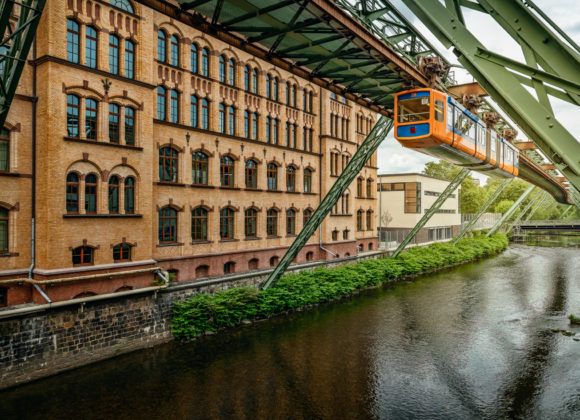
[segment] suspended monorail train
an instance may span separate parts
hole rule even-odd
[[[519,171],[519,152],[517,148],[497,134],[494,130],[488,129],[483,121],[447,94],[433,89],[414,89],[401,92],[395,95],[395,138],[405,147],[414,149],[421,152],[491,176],[507,178],[517,176]]]

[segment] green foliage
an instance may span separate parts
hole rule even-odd
[[[412,248],[402,253],[396,258],[388,258],[362,261],[356,264],[334,268],[321,267],[311,272],[305,271],[284,276],[275,286],[262,291],[249,287],[243,287],[217,293],[213,295],[200,294],[174,304],[174,317],[172,323],[173,334],[178,339],[190,339],[209,331],[215,331],[237,325],[246,320],[266,318],[276,314],[297,309],[309,305],[330,301],[352,293],[357,290],[379,285],[391,280],[494,254],[504,250],[509,244],[504,234],[497,234],[488,238],[482,237],[461,239],[455,246],[449,243],[438,243],[425,247]]]
[[[576,315],[570,314],[568,318],[569,319],[571,324],[576,324],[580,325],[580,318],[575,316]]]
[[[494,208],[494,212],[496,213],[500,213],[504,214],[511,208],[514,203],[514,201],[510,200],[501,200]]]

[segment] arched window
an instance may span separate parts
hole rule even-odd
[[[312,170],[307,168],[304,171],[304,192],[309,193],[313,192],[312,191]]]
[[[250,90],[251,82],[251,77],[250,73],[251,73],[249,66],[245,65],[247,66],[244,66],[244,90],[247,92],[251,91]]]
[[[286,105],[289,106],[291,105],[291,97],[290,82],[286,82],[285,84],[286,98]]]
[[[124,182],[124,210],[126,214],[134,214],[135,210],[135,179],[132,177],[127,177]]]
[[[135,109],[131,107],[125,107],[125,141],[126,145],[135,145]]]
[[[296,190],[295,186],[296,174],[296,168],[292,166],[288,166],[286,170],[286,179],[287,191],[292,192]]]
[[[209,266],[207,265],[201,265],[197,267],[196,268],[195,273],[196,279],[207,277],[209,276]]]
[[[120,123],[119,125],[120,113],[119,106],[115,104],[111,103],[109,106],[109,139],[111,143],[119,143],[120,133]]]
[[[80,246],[72,250],[72,261],[73,265],[91,265],[94,263],[93,258],[94,248],[87,246]]]
[[[170,42],[171,45],[170,50],[170,54],[171,64],[174,66],[179,66],[179,40],[177,36],[172,34]]]
[[[258,117],[257,113],[253,113],[251,114],[252,124],[252,139],[257,140],[258,134]]]
[[[124,61],[125,69],[125,77],[132,79],[134,78],[134,73],[135,51],[135,44],[129,40],[125,40],[125,63]]]
[[[222,156],[220,160],[220,182],[221,186],[226,187],[234,187],[234,161],[231,157],[227,156]]]
[[[259,261],[257,258],[253,258],[248,261],[248,269],[250,270],[254,270],[258,269],[259,265]]]
[[[198,99],[195,95],[191,95],[190,102],[190,123],[192,127],[197,127],[198,125]]]
[[[286,213],[286,226],[287,230],[286,231],[287,235],[294,235],[296,232],[296,211],[292,209],[288,209]]]
[[[272,143],[274,144],[278,144],[278,140],[279,120],[274,118],[273,120],[272,118]]]
[[[74,173],[68,173],[66,180],[66,207],[67,213],[74,214],[79,213],[79,178],[78,174]]]
[[[222,240],[227,239],[233,239],[234,235],[234,211],[230,208],[225,208],[220,211],[220,237]]]
[[[128,0],[110,0],[110,4],[113,6],[130,13],[134,13],[134,11],[132,5],[130,4]]]
[[[257,188],[257,163],[251,159],[247,159],[245,166],[245,182],[246,188],[250,188],[254,189]]]
[[[278,211],[275,209],[269,209],[267,212],[267,235],[270,236],[277,236],[278,232]]]
[[[175,90],[171,90],[170,95],[170,121],[174,123],[178,123],[179,121],[179,93]]]
[[[7,129],[0,129],[0,172],[6,172],[10,171],[10,135]]]
[[[222,83],[226,83],[226,57],[222,55],[219,58],[219,81]]]
[[[209,77],[209,51],[207,48],[203,48],[202,51],[202,64],[201,68],[202,72],[202,76]]]
[[[97,101],[87,98],[85,102],[85,130],[86,138],[92,140],[97,140],[97,132],[98,110]]]
[[[244,112],[244,137],[246,138],[250,138],[250,114],[246,109]]]
[[[251,208],[245,211],[245,236],[248,238],[257,238],[257,211]]]
[[[276,266],[279,262],[279,258],[278,256],[274,256],[272,257],[271,257],[269,262],[271,267],[272,267]]]
[[[305,89],[303,92],[303,111],[307,112],[308,110],[307,104],[308,100],[307,101],[308,93]]]
[[[297,87],[296,85],[292,85],[292,106],[295,107],[296,107],[297,93]]]
[[[235,131],[236,126],[235,121],[235,109],[233,106],[229,106],[228,109],[229,122],[228,123],[228,133],[231,135],[235,135],[236,129]]]
[[[272,135],[271,131],[272,129],[271,118],[268,116],[266,116],[266,138],[266,142],[269,143],[271,142]]]
[[[165,120],[166,116],[166,91],[164,87],[160,86],[158,86],[157,91],[157,118],[160,120]]]
[[[279,98],[279,81],[277,77],[274,77],[273,80],[273,84],[272,88],[273,92],[273,100],[277,102],[278,102]]]
[[[366,183],[366,194],[367,198],[371,198],[372,196],[372,180],[368,179]]]
[[[204,98],[204,99],[201,100],[202,109],[201,126],[202,129],[209,129],[209,104],[208,100]]]
[[[75,63],[79,63],[79,37],[80,35],[79,24],[73,20],[69,19],[67,21],[67,57],[68,61]]]
[[[108,192],[109,196],[108,209],[109,207],[109,213],[115,214],[119,213],[119,178],[115,175],[110,177],[109,182]]]
[[[97,178],[95,174],[88,174],[85,178],[85,212],[88,214],[93,214],[97,212]]]
[[[199,53],[198,46],[192,42],[191,47],[190,59],[191,63],[191,70],[192,72],[197,74],[198,72]]]
[[[79,137],[80,133],[79,126],[80,100],[78,96],[69,94],[67,97],[67,135],[70,137]]]
[[[115,74],[119,74],[119,39],[116,35],[110,34],[109,39],[109,69],[110,73]]]
[[[4,208],[5,207],[0,207],[0,253],[9,253],[9,213],[8,209]]]
[[[363,179],[361,178],[357,178],[357,197],[363,198]]]
[[[357,231],[363,231],[363,213],[365,213],[361,210],[358,210],[357,212],[356,225]]]
[[[303,213],[303,221],[304,227],[308,221],[309,221],[312,216],[313,212],[311,209],[305,209]]]
[[[157,53],[158,61],[165,62],[166,62],[167,59],[166,46],[167,37],[164,31],[160,30],[158,31],[157,46]]]
[[[208,211],[201,207],[197,207],[192,210],[191,216],[192,218],[192,233],[191,233],[193,241],[204,241],[208,239],[208,234],[207,236],[208,228]]]
[[[258,73],[257,69],[254,68],[252,71],[252,92],[255,94],[259,93],[258,92]]]
[[[277,190],[277,171],[278,167],[273,163],[269,163],[267,166],[267,189],[270,190]]]
[[[193,184],[202,185],[208,185],[208,156],[204,153],[200,151],[192,153],[192,174]]]
[[[235,86],[235,79],[236,73],[235,69],[236,63],[234,59],[230,59],[229,61],[228,84],[231,86]]]
[[[171,243],[177,241],[177,211],[173,208],[168,206],[159,210],[159,226],[158,237],[160,243]]]
[[[219,104],[218,115],[218,128],[220,133],[225,133],[226,129],[226,109],[225,104],[221,103]]]
[[[367,230],[372,230],[372,210],[367,210],[366,215],[366,226]]]
[[[312,261],[313,259],[313,255],[314,255],[312,251],[310,251],[306,253],[306,261]]]
[[[86,63],[87,67],[93,68],[97,68],[98,46],[98,33],[96,29],[90,26],[86,26],[85,33],[85,49]]]
[[[229,261],[224,264],[224,274],[234,273],[235,271],[235,262]]]
[[[113,247],[113,260],[116,262],[120,262],[131,261],[131,253],[132,249],[131,245],[124,243],[120,243],[122,244],[118,244]]]
[[[160,181],[171,182],[177,182],[178,176],[178,151],[170,147],[164,147],[159,150],[159,177]]]
[[[269,99],[273,98],[272,97],[272,83],[270,74],[267,74],[266,77],[266,97]]]

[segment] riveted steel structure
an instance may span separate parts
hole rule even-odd
[[[535,204],[539,202],[543,202],[546,199],[547,195],[545,194],[537,194],[533,199],[529,201],[525,208],[522,209],[522,210],[514,219],[510,224],[506,231],[506,233],[508,233],[512,230],[514,226],[522,220],[530,208],[532,208]],[[529,215],[533,214],[532,213],[531,211]]]
[[[504,214],[489,231],[486,235],[488,237],[496,233],[511,217],[520,206],[522,203],[537,187],[530,185],[524,192],[513,204]]]

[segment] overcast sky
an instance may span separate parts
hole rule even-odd
[[[463,8],[466,24],[470,29],[488,49],[514,59],[524,62],[521,48],[495,21],[485,14]],[[394,138],[392,132],[378,149],[378,159],[379,173],[394,173],[421,172],[425,163],[435,159],[412,150],[403,148]],[[580,0],[533,0],[539,7],[577,43],[580,43]],[[576,139],[580,139],[580,108],[563,101],[551,98],[551,102],[557,117]],[[423,31],[424,36],[431,41],[446,58],[453,63],[458,63],[450,49],[446,50],[426,28],[403,4],[400,0],[394,0],[395,4],[399,5],[400,9],[417,28]],[[473,81],[470,75],[458,68],[455,75],[459,84]],[[518,139],[528,140],[519,128]],[[474,173],[475,177],[485,180],[486,176]]]

